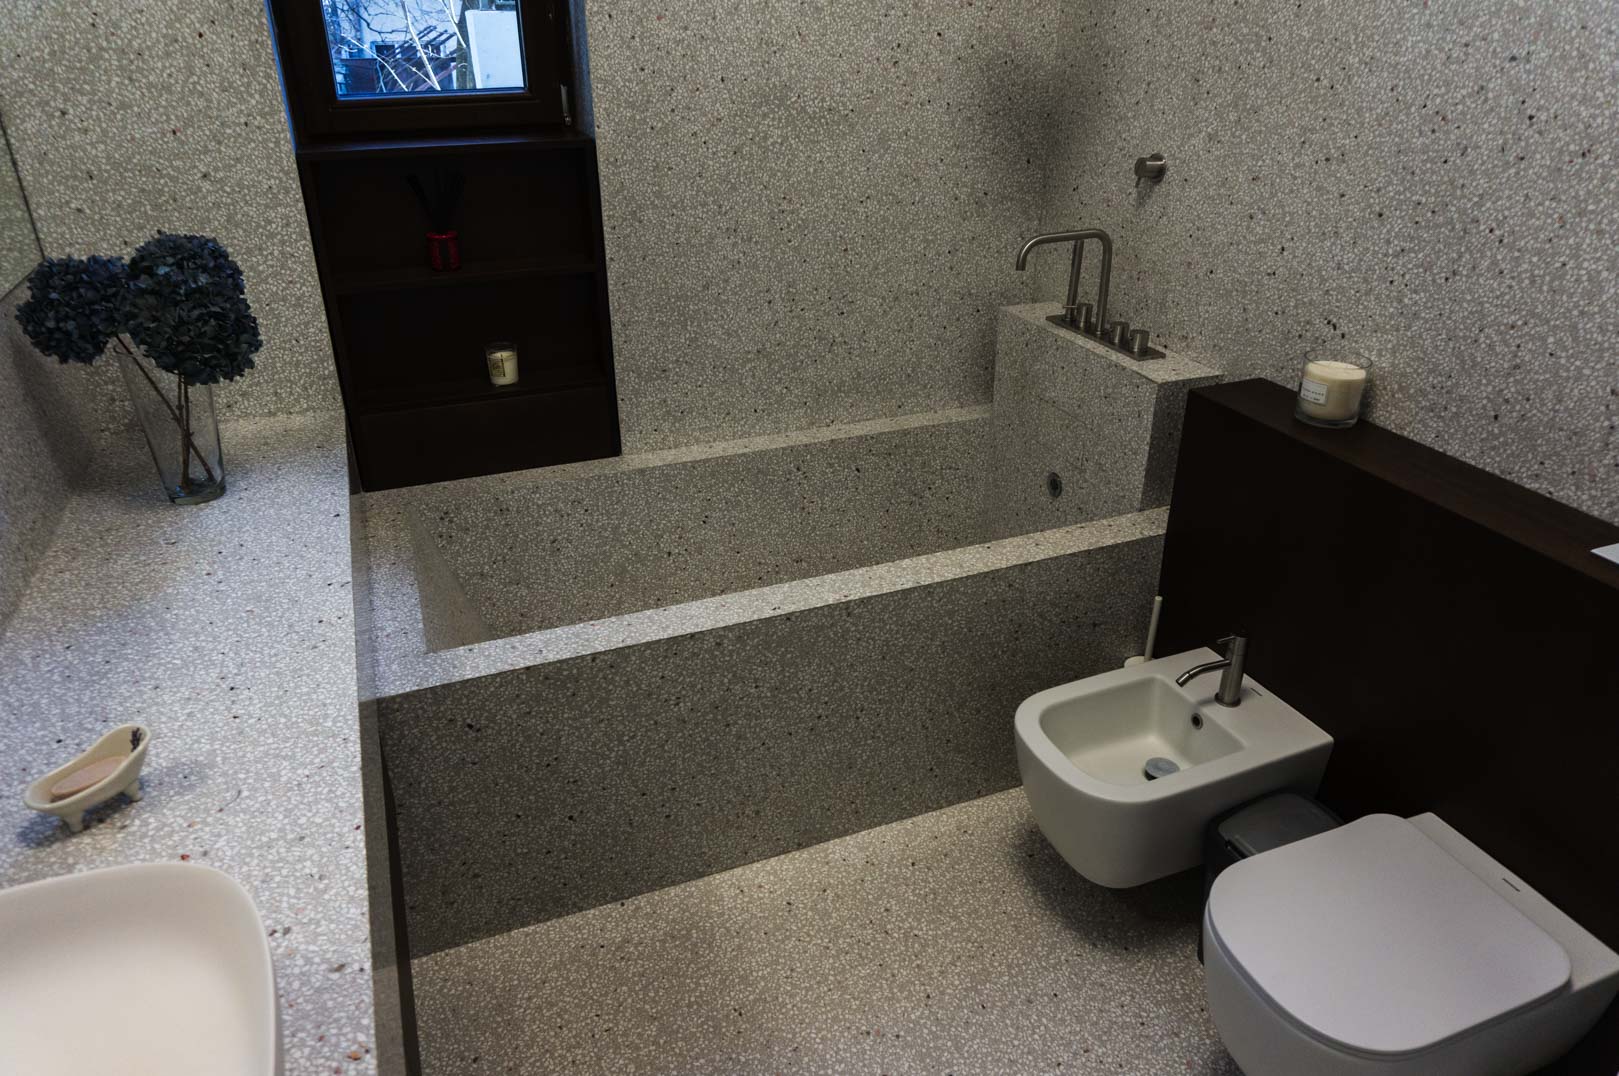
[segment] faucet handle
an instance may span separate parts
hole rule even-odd
[[[1245,629],[1233,629],[1232,633],[1218,639],[1217,644],[1226,648],[1228,657],[1239,647],[1245,646],[1249,640]]]

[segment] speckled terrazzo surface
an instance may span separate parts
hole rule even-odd
[[[240,262],[266,344],[251,375],[218,395],[224,416],[323,410],[339,406],[330,343],[263,2],[190,4],[170,0],[93,8],[58,0],[20,0],[0,4],[0,103],[44,248],[49,255],[125,254],[158,229],[215,235]],[[114,408],[121,406],[122,388],[113,391]]]
[[[367,592],[371,614],[367,673],[377,695],[388,695],[680,633],[757,615],[764,594],[766,612],[802,607],[777,587],[761,588],[751,597],[724,596],[715,602],[685,601],[677,609],[568,625],[565,630],[501,639],[473,602],[458,573],[440,551],[432,531],[459,520],[476,520],[475,528],[497,523],[509,505],[570,499],[569,490],[576,486],[587,491],[572,498],[583,512],[599,508],[589,490],[634,478],[640,472],[713,461],[730,470],[732,457],[742,458],[738,478],[746,478],[746,459],[756,453],[815,452],[822,443],[900,433],[899,445],[916,445],[905,433],[936,425],[981,422],[988,410],[978,407],[700,445],[364,495],[364,531],[371,570]],[[490,550],[488,557],[517,573],[548,569],[549,545],[539,533],[522,535],[516,548]],[[586,592],[564,597],[576,605],[603,605]],[[647,509],[682,512],[681,504],[662,499]],[[588,561],[575,561],[591,580],[602,576]],[[690,590],[653,581],[672,597]],[[510,584],[528,594],[534,589],[519,577]],[[858,466],[858,451],[845,460]]]
[[[1195,958],[1201,879],[1188,874],[1128,892],[1095,887],[1069,869],[1038,833],[1021,789],[1013,790],[415,961],[415,984],[427,1076],[475,1073],[1059,1073],[1239,1076],[1205,1011],[1201,970]]]
[[[1113,310],[1232,378],[1262,375],[1295,386],[1301,352],[1316,342],[1339,339],[1376,359],[1371,417],[1380,424],[1612,521],[1619,521],[1619,73],[1619,8],[1607,0],[1531,3],[1218,0],[1171,5],[1097,0],[1065,4],[1058,64],[1063,99],[1047,159],[1042,230],[1081,226],[1108,228],[1116,241]],[[1168,156],[1162,184],[1134,186],[1133,159],[1156,150]],[[1043,298],[1063,293],[1061,258],[1039,264]]]
[[[0,799],[0,884],[15,884],[119,863],[183,860],[224,870],[252,893],[268,934],[275,969],[287,1076],[372,1073],[373,1024],[350,578],[348,498],[342,422],[335,414],[236,420],[222,425],[230,491],[211,505],[177,509],[164,500],[140,442],[115,441],[98,459],[89,484],[68,502],[53,541],[0,643],[0,721],[9,742],[0,767],[12,791]],[[29,812],[20,802],[21,786],[84,748],[104,730],[130,720],[153,729],[141,803],[117,802],[92,814],[86,832],[70,836],[56,820]]]
[[[76,367],[68,371],[34,351],[14,319],[16,304],[27,294],[25,289],[0,300],[0,632],[23,593],[49,541],[68,495],[77,485],[92,454],[99,432],[97,384],[105,384],[104,371]]]
[[[622,456],[604,460],[364,495],[364,536],[371,563],[367,668],[376,695],[385,696],[892,590],[1122,541],[1143,533],[1133,505],[1152,500],[1151,453],[1125,444],[1107,474],[1124,492],[1103,497],[1105,482],[1089,482],[1100,498],[1073,511],[1008,513],[1013,501],[1049,499],[1043,481],[1012,491],[991,489],[1002,479],[988,450],[990,409],[969,407]],[[1159,395],[1175,405],[1151,418],[1151,446],[1175,442],[1185,377],[1207,369],[1189,364],[1160,372]],[[1120,429],[1077,422],[1062,433],[1101,445]],[[1083,380],[1051,386],[1052,394],[1090,391]],[[524,619],[556,625],[521,634]],[[1046,445],[1040,452],[1068,456],[1072,446]],[[1096,520],[1104,511],[1121,513],[1119,520]],[[1016,450],[1024,464],[1038,455]],[[1144,496],[1142,466],[1150,471]]]
[[[1017,772],[1008,724],[1018,703],[1036,691],[1119,665],[1140,647],[1157,578],[1164,512],[1158,511],[1048,533],[1068,546],[1020,547],[1023,538],[784,585],[780,596],[798,605],[772,609],[753,591],[743,617],[707,623],[687,607],[668,610],[674,631],[649,641],[544,662],[380,700],[379,726],[394,788],[400,861],[413,954],[419,955],[704,875],[1010,787]]]
[[[1003,724],[1020,699],[1047,686],[1116,665],[1139,647],[1157,571],[1164,512],[1139,512],[992,541],[987,415],[971,408],[702,445],[363,498],[379,734],[392,777],[405,907],[413,951],[418,957],[1006,788],[1017,774]],[[1141,501],[1147,436],[1104,480],[1121,484],[1123,504]],[[522,625],[521,616],[557,626],[491,638]],[[1117,429],[1080,431],[1107,450]]]
[[[1162,533],[1164,512],[1152,511],[1042,532],[670,606],[430,652],[422,615],[419,569],[403,524],[386,509],[369,509],[368,542],[372,556],[370,599],[373,612],[369,673],[376,697],[385,697],[714,628],[1068,554]]]
[[[621,419],[626,452],[988,401],[996,306],[1029,298],[1030,281],[1012,268],[1017,245],[1037,224],[1043,138],[1055,95],[1057,0],[924,4],[846,0],[785,6],[744,0],[674,5],[646,0],[592,0],[586,3]]]
[[[772,445],[664,465],[589,469],[576,482],[549,478],[518,487],[469,481],[418,499],[422,538],[417,552],[441,558],[493,638],[594,620],[966,545],[991,538],[985,519],[989,423],[974,412],[953,412],[958,420],[892,428],[805,445],[788,438],[771,439]]]

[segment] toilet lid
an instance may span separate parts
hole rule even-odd
[[[1251,984],[1304,1031],[1337,1046],[1366,1054],[1403,1055],[1425,1050],[1534,1005],[1567,986],[1571,970],[1568,956],[1556,941],[1409,822],[1391,815],[1372,815],[1338,828],[1236,863],[1217,876],[1208,903],[1208,924],[1223,950]]]

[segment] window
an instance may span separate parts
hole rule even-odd
[[[562,125],[567,122],[564,85],[569,77],[568,6],[565,0],[271,0],[283,74],[300,135],[307,141],[356,135],[411,136],[437,132]]]
[[[526,89],[518,0],[323,0],[322,13],[336,97],[341,100],[382,96],[522,91]]]

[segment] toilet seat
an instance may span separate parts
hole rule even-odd
[[[1409,821],[1390,815],[1371,815],[1331,831],[1237,863],[1219,875],[1211,892],[1204,924],[1222,965],[1287,1025],[1333,1054],[1383,1067],[1441,1050],[1485,1029],[1522,1016],[1569,992],[1571,959],[1559,942]]]

